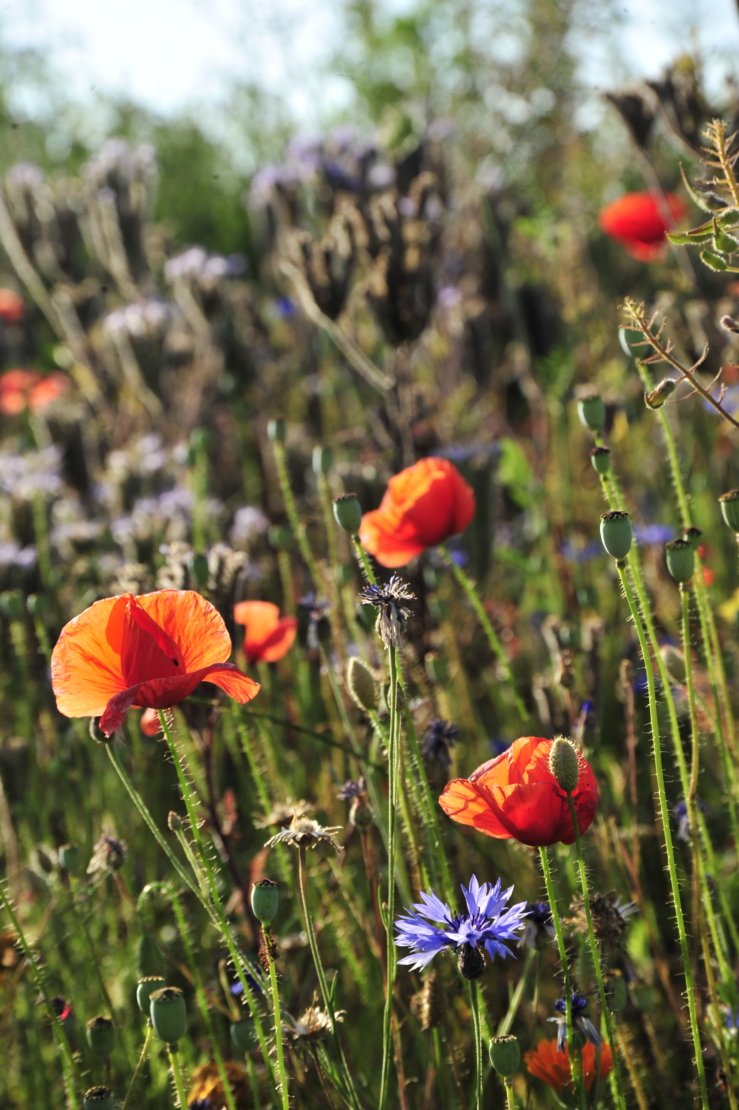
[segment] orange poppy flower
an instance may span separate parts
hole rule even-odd
[[[601,211],[599,217],[599,225],[604,232],[623,246],[631,256],[640,261],[648,262],[658,257],[665,242],[665,232],[672,230],[685,211],[685,205],[677,195],[670,193],[665,194],[665,202],[672,219],[666,220],[665,204],[649,192],[634,192],[625,194]]]
[[[276,662],[283,658],[295,640],[298,624],[297,618],[291,617],[280,618],[278,605],[264,601],[244,601],[237,604],[234,609],[234,618],[237,623],[245,626],[245,635],[243,646],[248,662]]]
[[[546,846],[556,843],[572,844],[575,836],[566,793],[559,785],[549,767],[549,754],[553,741],[536,737],[525,737],[516,740],[505,752],[477,768],[469,779],[457,779],[448,783],[438,801],[445,813],[457,822],[472,826],[486,835],[497,838],[510,838],[532,847]],[[579,760],[580,771],[577,788],[572,795],[580,833],[584,832],[594,820],[598,799],[598,786],[590,764],[580,755]]]
[[[23,316],[24,310],[24,301],[15,291],[5,288],[0,288],[0,322],[11,325],[19,323]]]
[[[536,1048],[526,1053],[524,1058],[529,1073],[547,1083],[558,1094],[573,1088],[568,1047],[562,1052],[558,1051],[556,1039],[552,1040],[541,1039]],[[587,1042],[582,1051],[582,1058],[584,1087],[588,1093],[592,1088],[596,1077],[596,1049],[592,1043]],[[604,1080],[613,1068],[613,1058],[611,1050],[607,1044],[602,1044],[600,1052],[599,1079]]]
[[[108,736],[121,726],[129,707],[167,709],[187,698],[201,681],[211,682],[242,703],[250,702],[261,687],[227,660],[231,652],[231,642],[225,624],[216,609],[198,593],[190,591],[162,590],[138,597],[128,594],[99,601],[64,626],[52,655],[51,668],[52,685],[60,712],[69,717],[100,716],[100,729]]]
[[[363,546],[384,567],[393,568],[405,565],[415,556],[466,529],[475,514],[475,499],[473,491],[452,463],[443,458],[426,457],[393,477],[378,509],[364,514],[358,535]]]
[[[70,379],[64,374],[57,371],[45,376],[26,369],[13,369],[0,375],[0,411],[5,415],[18,415],[27,408],[34,413],[38,412],[67,391],[70,385]]]

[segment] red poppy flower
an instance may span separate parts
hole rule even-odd
[[[5,324],[12,325],[19,323],[22,318],[24,311],[24,301],[15,291],[5,288],[0,288],[0,322]]]
[[[558,784],[549,767],[549,753],[553,741],[536,737],[524,737],[514,741],[509,749],[481,766],[467,779],[457,779],[448,783],[439,801],[444,812],[457,822],[472,826],[490,837],[514,839],[533,848],[557,843],[572,844],[575,836],[566,793]],[[584,832],[594,820],[598,799],[598,786],[592,769],[584,757],[579,757],[580,771],[577,787],[572,795],[580,833]]]
[[[37,413],[68,390],[71,380],[64,374],[57,371],[45,376],[26,369],[13,369],[0,375],[0,411],[5,415],[11,416],[21,414],[27,407],[32,413]]]
[[[666,219],[665,203],[650,192],[637,192],[625,194],[601,211],[599,217],[599,225],[604,232],[625,247],[629,254],[637,260],[646,262],[655,259],[660,253],[664,244],[666,231],[672,230],[685,211],[685,205],[678,195],[670,193],[665,194],[665,202],[672,219]]]
[[[558,1094],[573,1089],[569,1053],[567,1046],[563,1052],[558,1051],[556,1040],[541,1039],[536,1048],[526,1053],[524,1058],[529,1073],[547,1083]],[[583,1076],[585,1090],[589,1093],[594,1084],[596,1076],[596,1050],[594,1045],[588,1041],[582,1051]],[[611,1050],[607,1044],[602,1044],[600,1052],[599,1079],[604,1080],[613,1068],[613,1058]]]
[[[475,511],[475,499],[473,491],[452,463],[443,458],[427,457],[393,477],[378,509],[363,515],[359,533],[362,545],[384,567],[393,568],[405,565],[414,557],[465,529],[473,518]]]
[[[298,621],[293,617],[280,618],[278,607],[272,603],[264,601],[245,601],[237,604],[234,609],[234,618],[237,623],[245,626],[245,635],[243,646],[248,662],[276,662],[283,658],[292,645],[296,636]]]
[[[101,716],[100,729],[108,736],[121,726],[128,708],[168,709],[188,697],[202,680],[211,682],[242,703],[250,702],[261,687],[227,660],[231,652],[231,641],[221,615],[208,601],[193,591],[162,590],[138,597],[128,594],[99,601],[64,626],[51,658],[52,685],[60,712],[69,717]]]
[[[157,710],[153,708],[145,708],[139,722],[140,731],[149,738],[153,738],[159,735],[162,730],[161,724]]]

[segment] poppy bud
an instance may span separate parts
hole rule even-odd
[[[230,1024],[230,1034],[232,1042],[237,1050],[243,1054],[247,1053],[253,1045],[254,1037],[254,1026],[252,1019],[244,1019]]]
[[[279,901],[278,883],[266,878],[254,884],[251,893],[251,908],[256,918],[263,925],[268,925],[276,915]]]
[[[694,569],[694,550],[689,540],[678,538],[666,544],[665,552],[667,567],[672,579],[681,584],[687,583],[692,577]]]
[[[723,517],[726,523],[735,533],[739,533],[739,489],[734,489],[718,497]]]
[[[62,870],[69,872],[76,872],[80,866],[81,858],[81,851],[78,845],[74,844],[65,844],[59,848],[58,853],[59,865]]]
[[[370,671],[358,657],[352,656],[349,661],[347,671],[347,685],[351,698],[359,708],[372,712],[377,708],[377,694],[375,680]]]
[[[354,493],[345,494],[334,500],[333,504],[334,516],[339,526],[345,531],[354,536],[358,534],[362,519],[362,511],[358,499]]]
[[[470,943],[466,943],[459,954],[458,959],[458,968],[461,975],[469,981],[475,981],[481,977],[485,968],[485,961],[483,953],[477,948]]]
[[[601,515],[600,531],[602,543],[607,553],[618,561],[625,559],[631,547],[633,536],[632,527],[628,513],[618,510],[613,510]]]
[[[334,460],[334,454],[331,448],[316,446],[313,451],[312,456],[312,463],[313,471],[317,476],[321,474],[326,475],[331,470]]]
[[[578,401],[578,415],[580,420],[583,425],[593,431],[600,431],[604,427],[606,416],[605,404],[599,394],[595,394],[590,396],[583,398]]]
[[[664,645],[660,650],[669,678],[678,685],[684,686],[686,681],[686,674],[685,659],[681,651],[671,645]]]
[[[549,755],[549,768],[559,786],[569,794],[573,793],[577,789],[580,771],[578,756],[577,752],[572,741],[563,737],[558,737],[553,740]]]
[[[654,410],[661,408],[676,389],[676,383],[673,379],[665,378],[652,390],[644,395],[647,407]]]
[[[105,1059],[110,1056],[115,1046],[116,1037],[113,1023],[109,1018],[99,1015],[87,1022],[87,1040],[90,1048],[97,1055]]]
[[[284,443],[286,438],[286,423],[284,418],[278,418],[269,421],[267,427],[267,433],[270,441]]]
[[[174,811],[169,811],[167,820],[169,831],[176,832],[182,829],[183,825],[182,818]]]
[[[207,557],[203,553],[197,554],[192,552],[188,559],[188,567],[191,577],[198,588],[202,590],[207,587],[210,575]]]
[[[29,615],[33,617],[42,615],[46,608],[46,600],[42,595],[32,594],[26,598],[26,607]]]
[[[520,1062],[520,1049],[517,1037],[510,1034],[490,1038],[489,1047],[489,1056],[491,1065],[500,1076],[505,1079],[511,1079],[518,1069]]]
[[[150,997],[150,1017],[157,1035],[168,1044],[176,1044],[184,1034],[187,1026],[187,1013],[184,997],[180,989],[172,986],[153,991]]]
[[[611,454],[610,449],[603,446],[596,446],[590,452],[591,463],[596,472],[601,475],[609,473],[611,466],[610,456]]]
[[[107,1087],[102,1085],[90,1088],[85,1092],[83,1100],[83,1110],[113,1110],[114,1106],[114,1098],[111,1090]]]
[[[138,1006],[142,1013],[149,1017],[150,1011],[150,997],[153,992],[163,989],[166,985],[166,980],[160,975],[151,975],[140,978],[137,986],[136,997]]]
[[[692,525],[690,528],[684,529],[682,538],[690,543],[694,551],[697,551],[700,544],[703,533],[702,530]]]
[[[9,620],[14,621],[22,619],[24,608],[22,593],[18,590],[9,590],[0,594],[0,612]]]

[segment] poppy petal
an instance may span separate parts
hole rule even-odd
[[[414,529],[406,527],[402,529],[394,517],[380,509],[364,514],[360,527],[359,537],[363,547],[384,567],[392,569],[405,565],[425,550],[425,544],[420,542]]]
[[[138,603],[161,630],[176,644],[180,651],[179,661],[184,672],[191,672],[229,658],[232,650],[231,640],[224,621],[214,606],[201,595],[194,591],[161,590],[137,597]]]
[[[469,780],[457,779],[448,783],[439,799],[440,806],[448,816],[459,823],[469,825],[490,836],[497,838],[510,838],[511,834],[490,806],[489,795]]]
[[[269,636],[259,645],[258,654],[253,658],[269,663],[273,663],[282,659],[292,646],[296,637],[298,625],[297,617],[286,617],[281,620]],[[251,658],[250,653],[245,640],[245,649],[247,656]]]
[[[52,654],[51,667],[52,685],[59,711],[68,717],[97,716],[103,713],[109,700],[127,687],[121,668],[120,643],[112,644],[107,633],[114,608],[119,607],[121,619],[123,615],[120,598],[109,598],[97,602],[69,622],[62,631]]]

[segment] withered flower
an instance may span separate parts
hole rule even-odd
[[[604,894],[593,894],[590,898],[590,909],[596,938],[617,950],[623,947],[623,937],[630,917],[639,910],[635,902],[622,903],[621,898],[614,890]],[[584,902],[581,898],[571,904],[571,917],[565,919],[565,924],[586,935],[588,930]]]
[[[322,1040],[331,1032],[332,1025],[329,1015],[317,1005],[317,996],[314,995],[313,1003],[303,1013],[297,1020],[286,1014],[287,1023],[283,1025],[283,1030],[286,1034],[297,1047],[310,1045]],[[334,1021],[343,1021],[344,1011],[338,1011],[334,1013]]]
[[[267,841],[265,847],[271,848],[280,843],[285,843],[301,848],[314,848],[319,844],[327,844],[339,852],[339,846],[336,842],[335,835],[341,831],[341,827],[323,827],[316,821],[305,816],[294,817],[290,825],[282,830]]]
[[[94,847],[92,856],[87,868],[87,875],[94,875],[101,874],[107,871],[116,872],[123,866],[128,850],[127,845],[112,834],[111,830],[105,830]]]
[[[305,800],[293,801],[289,798],[285,803],[279,802],[275,804],[268,814],[253,817],[253,823],[256,828],[262,829],[274,826],[282,828],[289,826],[294,819],[308,816],[314,812],[315,806]]]

